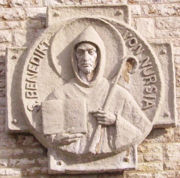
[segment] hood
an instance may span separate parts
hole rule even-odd
[[[95,85],[99,80],[103,78],[104,71],[105,65],[105,47],[103,42],[99,35],[92,26],[89,26],[82,32],[80,34],[75,40],[73,44],[73,47],[72,52],[73,50],[71,62],[72,62],[72,67],[76,78],[79,84],[84,86],[87,87],[91,87]],[[98,52],[97,55],[97,60],[98,62],[95,71],[95,76],[94,76],[92,81],[88,84],[85,82],[80,78],[78,70],[76,57],[75,52],[76,46],[81,43],[83,43],[84,42],[88,42],[94,44],[96,47]]]

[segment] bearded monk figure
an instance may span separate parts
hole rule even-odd
[[[44,134],[51,136],[53,145],[54,144],[63,151],[80,155],[91,153],[98,155],[106,155],[119,152],[126,149],[128,147],[141,142],[144,137],[143,135],[150,131],[143,129],[152,124],[147,118],[134,99],[126,89],[118,85],[115,88],[108,105],[104,111],[103,107],[111,85],[107,79],[103,77],[106,60],[105,54],[106,50],[102,40],[98,34],[92,26],[90,26],[82,32],[75,40],[72,51],[72,69],[74,72],[75,77],[69,81],[60,88],[56,88],[55,91],[50,94],[47,99],[42,105],[43,123],[43,130]],[[98,143],[94,143],[93,144],[98,125],[101,125],[101,128]]]

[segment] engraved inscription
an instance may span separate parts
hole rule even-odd
[[[38,102],[38,87],[37,82],[39,69],[41,60],[43,60],[43,59],[47,52],[49,45],[46,41],[44,41],[40,43],[39,44],[34,51],[32,56],[29,61],[27,65],[26,73],[25,86],[24,84],[25,90],[25,98],[30,99],[32,99],[32,101],[27,107],[28,110],[31,111],[33,110],[34,106],[36,106]]]
[[[142,104],[142,109],[144,110],[152,108],[154,106],[155,106],[156,101],[157,89],[156,85],[157,79],[156,73],[151,59],[149,56],[145,55],[145,57],[141,58],[139,62],[141,63],[140,67],[141,73],[142,79],[143,77],[144,84]],[[131,51],[132,51],[135,56],[142,55],[144,51],[143,45],[138,40],[132,33],[127,30],[124,34],[123,36],[125,40],[126,44]]]

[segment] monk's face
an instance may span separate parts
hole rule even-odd
[[[97,51],[96,47],[92,44],[88,43],[82,43],[78,45],[75,52],[77,60],[78,69],[83,72],[83,73],[88,74],[92,73],[96,67],[97,63]]]

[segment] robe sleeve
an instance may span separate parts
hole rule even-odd
[[[115,145],[115,149],[118,150],[123,150],[130,146],[135,145],[133,144],[138,144],[143,141],[143,140],[147,135],[151,129],[152,127],[152,125],[148,118],[145,115],[138,105],[135,100],[129,93],[125,93],[124,101],[122,105],[117,114],[116,127]]]

